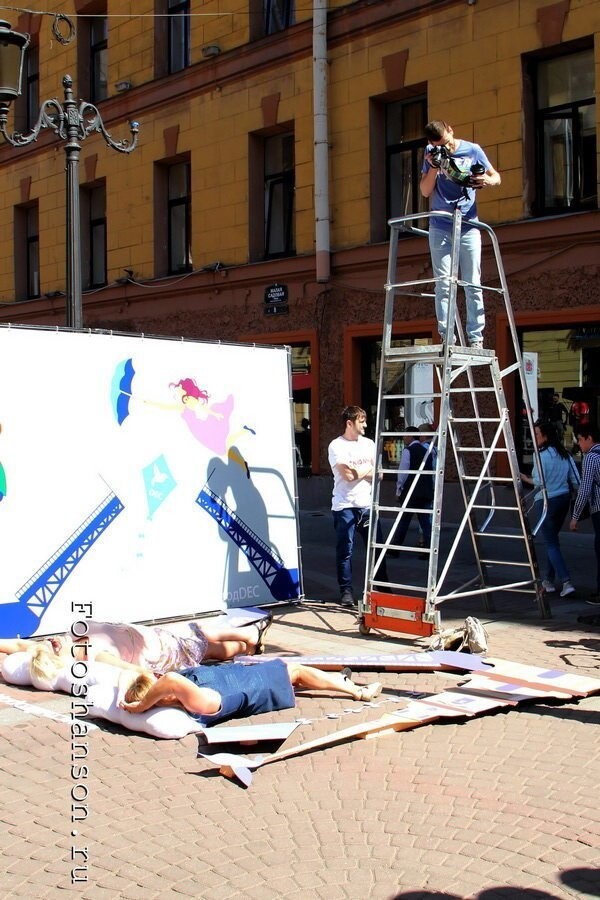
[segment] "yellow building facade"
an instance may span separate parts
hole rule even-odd
[[[295,349],[294,386],[298,417],[311,420],[311,443],[306,455],[314,473],[324,466],[324,448],[337,429],[337,412],[349,401],[374,411],[373,366],[380,336],[387,260],[387,217],[423,208],[416,189],[424,143],[421,124],[434,118],[449,122],[459,137],[481,144],[503,180],[500,187],[479,192],[479,217],[498,233],[518,326],[525,334],[542,330],[562,342],[571,331],[568,383],[542,385],[552,391],[574,386],[583,391],[599,373],[599,238],[597,136],[600,124],[594,90],[600,80],[600,5],[594,0],[405,0],[392,4],[367,1],[302,4],[277,0],[186,1],[44,3],[44,11],[68,15],[78,33],[66,44],[56,37],[51,16],[24,12],[11,26],[31,34],[30,98],[62,98],[62,76],[73,76],[75,95],[96,104],[112,137],[125,137],[132,118],[140,122],[139,144],[132,154],[114,153],[97,133],[81,140],[82,229],[85,327],[211,339],[291,343]],[[0,144],[3,238],[0,244],[0,297],[3,320],[19,324],[64,325],[65,259],[65,152],[60,140],[45,129],[37,142],[18,148]],[[436,339],[432,303],[410,302],[395,332],[403,340]],[[505,313],[492,297],[487,304],[486,342],[507,362],[511,353]],[[407,278],[430,272],[427,245],[409,237],[402,250]],[[265,291],[274,284],[285,285],[287,302],[275,312],[265,301]],[[20,100],[8,128],[35,124]],[[325,129],[325,163],[316,174],[317,125]],[[325,190],[326,221],[315,211]]]

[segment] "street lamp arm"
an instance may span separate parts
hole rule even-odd
[[[79,118],[79,138],[82,140],[94,132],[101,133],[107,145],[112,148],[120,152],[129,153],[134,150],[137,144],[139,129],[139,123],[135,121],[130,122],[131,139],[125,138],[119,141],[114,140],[111,135],[106,129],[99,110],[92,104],[88,102],[82,102],[79,108],[78,114]]]
[[[57,99],[50,99],[43,102],[37,122],[28,134],[24,134],[17,132],[9,133],[6,129],[9,105],[0,103],[0,132],[8,143],[16,147],[25,146],[37,140],[41,131],[47,128],[53,131],[62,139],[66,139],[65,122],[65,112]]]

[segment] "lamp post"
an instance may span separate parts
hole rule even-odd
[[[130,122],[131,137],[116,142],[106,130],[100,112],[93,104],[83,101],[79,102],[74,99],[71,78],[68,74],[63,77],[64,98],[62,104],[56,99],[45,100],[42,104],[37,122],[29,134],[7,133],[7,123],[10,104],[21,92],[21,77],[24,53],[29,42],[28,37],[12,30],[7,22],[0,21],[0,131],[7,142],[16,147],[24,146],[36,141],[42,129],[49,129],[65,142],[66,166],[66,235],[67,257],[66,285],[67,291],[67,326],[77,330],[83,328],[81,253],[80,238],[79,169],[81,142],[92,133],[99,132],[109,147],[123,153],[129,153],[136,148],[139,129],[139,124],[134,121]]]

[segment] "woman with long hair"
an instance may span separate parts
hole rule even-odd
[[[87,634],[74,640],[68,636],[54,636],[41,641],[30,639],[0,639],[0,652],[9,654],[23,651],[34,652],[41,646],[56,656],[83,659],[95,659],[100,662],[141,671],[149,670],[158,674],[199,664],[204,661],[228,661],[239,655],[254,655],[262,653],[264,636],[272,621],[270,615],[258,622],[237,628],[201,626],[196,622],[189,623],[193,637],[184,637],[164,627],[133,624],[87,621]]]
[[[543,590],[547,593],[556,593],[556,580],[561,582],[560,596],[564,598],[576,592],[561,551],[559,538],[560,532],[569,511],[571,490],[577,490],[580,480],[575,464],[559,439],[555,427],[549,422],[538,420],[534,426],[534,433],[541,463],[542,472],[548,499],[547,511],[540,530],[545,544],[547,558],[542,583]],[[537,511],[541,516],[542,504],[541,477],[535,462],[531,477],[521,474],[522,481],[537,488],[535,499]]]

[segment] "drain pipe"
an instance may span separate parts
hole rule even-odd
[[[327,60],[327,0],[314,0],[313,9],[313,105],[314,127],[314,199],[316,255],[316,279],[318,283],[327,283],[330,278],[330,222],[329,199],[329,153],[327,91],[328,83]]]

